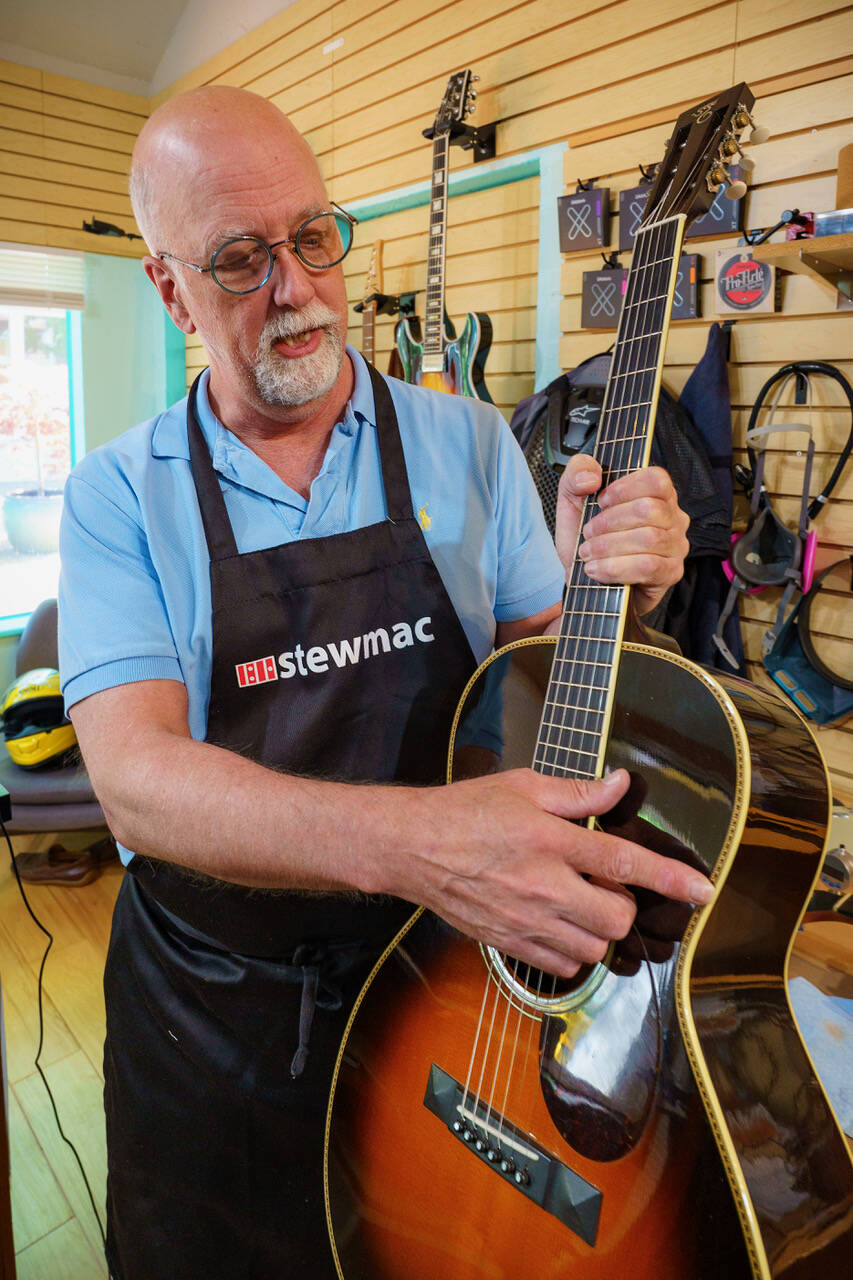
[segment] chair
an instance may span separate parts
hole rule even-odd
[[[0,744],[0,782],[10,793],[12,818],[6,825],[9,834],[60,832],[106,826],[105,817],[92,788],[85,766],[81,763],[63,767],[23,770],[12,761],[4,745]],[[21,636],[16,655],[16,677],[38,667],[58,667],[57,603],[54,598],[42,602],[32,614]]]

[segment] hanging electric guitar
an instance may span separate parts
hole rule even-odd
[[[454,742],[472,710],[503,735],[503,769],[530,763],[543,774],[590,779],[621,765],[632,773],[629,794],[599,825],[707,872],[718,886],[713,904],[695,910],[638,890],[636,926],[605,958],[567,983],[459,936],[428,912],[417,912],[379,961],[359,998],[340,1051],[327,1118],[327,1215],[339,1276],[347,1280],[623,1280],[823,1280],[846,1272],[853,1252],[853,1165],[848,1148],[798,1033],[786,990],[787,953],[821,867],[829,810],[826,768],[808,725],[781,696],[654,647],[631,619],[628,588],[592,582],[578,557],[570,571],[559,636],[518,642],[494,654],[471,680],[456,715]],[[753,97],[743,83],[679,116],[637,235],[595,449],[607,482],[647,464],[677,265],[686,223],[709,207],[749,121]],[[581,525],[599,510],[590,497]]]
[[[445,247],[450,138],[453,126],[462,122],[473,108],[470,69],[451,76],[434,123],[429,240],[424,334],[422,342],[405,317],[396,326],[395,337],[407,382],[492,402],[484,381],[484,366],[492,338],[492,326],[488,315],[480,312],[467,314],[462,334],[457,338],[445,311]]]

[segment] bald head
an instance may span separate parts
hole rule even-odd
[[[272,178],[278,164],[304,166],[320,178],[316,159],[300,133],[271,101],[245,90],[226,86],[205,86],[177,95],[158,108],[143,126],[134,147],[130,177],[130,192],[135,218],[149,248],[154,254],[168,245],[175,251],[188,248],[193,228],[187,223],[195,200],[204,200],[204,189],[221,174],[226,182],[235,168],[250,176]]]

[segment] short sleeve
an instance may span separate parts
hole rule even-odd
[[[135,494],[128,484],[110,497],[102,488],[73,473],[67,480],[60,536],[61,567],[59,590],[59,657],[61,681],[67,709],[91,694],[118,685],[146,679],[183,679],[159,580],[152,564]],[[122,485],[117,478],[112,487]]]
[[[538,614],[561,600],[564,581],[564,573],[544,517],[541,502],[522,451],[507,425],[503,422],[499,443],[495,513],[498,538],[498,573],[495,604],[496,621],[513,621]]]

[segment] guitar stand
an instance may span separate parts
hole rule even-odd
[[[457,145],[466,150],[474,150],[473,163],[494,159],[496,155],[496,128],[498,121],[477,128],[459,123],[452,124],[448,131],[450,145]],[[431,126],[421,132],[426,138],[431,139],[435,136],[435,127]]]

